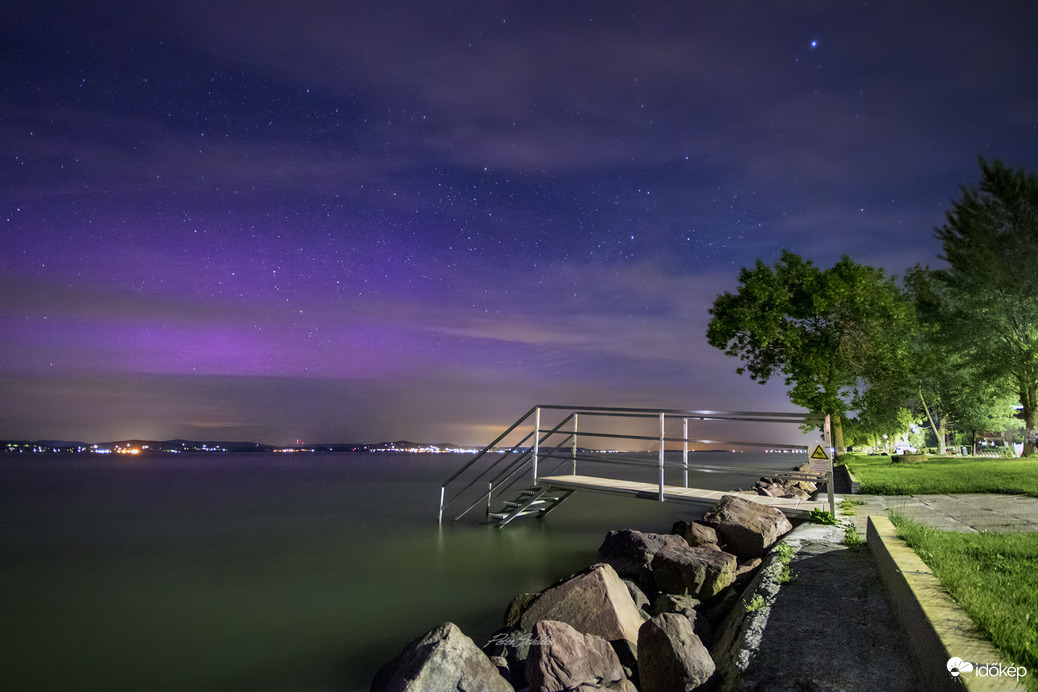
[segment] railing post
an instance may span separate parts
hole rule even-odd
[[[833,462],[834,452],[831,441],[831,419],[829,415],[826,415],[824,423],[824,440],[828,454],[828,472],[827,491],[830,511],[835,518],[836,513],[835,510],[834,487],[834,475]]]
[[[486,508],[486,514],[487,518],[489,518],[491,510],[492,493],[493,483],[488,481],[487,501]]]
[[[689,469],[688,464],[688,418],[683,418],[683,460],[684,482],[684,487],[688,489],[688,473]]]
[[[578,422],[578,413],[573,413],[573,426],[572,449],[572,474],[576,476],[577,470],[577,444]]]
[[[665,459],[664,455],[665,449],[665,413],[660,412],[659,416],[660,424],[660,437],[659,460],[659,501],[664,502],[664,490],[665,472],[664,463]]]
[[[442,527],[442,518],[444,506],[445,486],[441,486],[440,500],[440,504],[438,518],[438,525]]]
[[[535,422],[533,456],[532,461],[533,483],[536,484],[538,477],[538,462],[539,446],[540,424],[540,418],[541,410],[538,405],[535,412]]]

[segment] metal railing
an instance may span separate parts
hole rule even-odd
[[[453,507],[461,509],[450,521],[456,521],[483,503],[489,515],[491,502],[506,492],[529,473],[529,482],[535,485],[538,478],[552,474],[568,463],[574,476],[579,462],[615,464],[634,468],[651,466],[658,469],[659,501],[664,501],[665,472],[669,468],[681,468],[684,487],[689,488],[689,470],[787,477],[794,480],[826,480],[831,507],[833,503],[832,457],[827,416],[822,426],[828,466],[824,471],[819,464],[811,473],[789,472],[776,473],[772,470],[689,463],[690,445],[712,445],[792,450],[802,450],[811,443],[792,444],[776,442],[693,438],[689,435],[689,422],[781,423],[802,425],[820,425],[823,418],[812,414],[759,412],[538,405],[529,410],[441,484],[439,521],[442,526],[445,511]],[[588,440],[629,441],[648,446],[659,445],[656,461],[647,461],[631,454],[611,453],[608,458],[579,447],[578,438]],[[629,432],[621,431],[624,422],[658,420],[651,436],[642,428]],[[582,419],[611,419],[612,427],[607,430],[590,429],[580,424]],[[668,422],[682,421],[681,436],[668,435]],[[545,425],[543,414],[557,414],[561,418],[553,425]],[[665,454],[677,451],[678,444],[681,452],[681,462],[668,461]],[[505,443],[509,438],[520,435],[528,426],[529,431],[515,442]],[[676,446],[668,451],[667,444]]]

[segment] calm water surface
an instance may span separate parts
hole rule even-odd
[[[674,505],[579,493],[543,521],[518,522],[501,531],[473,523],[437,530],[436,521],[440,483],[466,458],[453,455],[363,454],[319,455],[231,455],[140,458],[0,457],[0,689],[310,689],[367,690],[374,672],[410,640],[443,621],[452,620],[480,644],[498,627],[506,605],[517,592],[538,590],[592,562],[606,530],[625,527],[667,532],[675,520],[693,515]],[[794,455],[740,455],[701,453],[694,458],[782,469],[799,463]],[[698,487],[732,487],[753,482],[720,475],[693,475]]]

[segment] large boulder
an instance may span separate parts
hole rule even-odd
[[[665,545],[678,545],[683,541],[679,536],[653,533],[645,533],[629,529],[609,531],[598,551],[598,561],[609,564],[622,577],[634,580],[642,590],[653,591],[654,587],[649,566],[654,555]]]
[[[425,692],[433,690],[448,690],[460,692],[514,692],[514,688],[502,677],[498,669],[470,638],[463,634],[454,623],[446,622],[408,644],[400,654],[378,671],[371,687],[372,692]]]
[[[732,495],[726,495],[702,518],[702,523],[713,527],[725,544],[725,550],[735,554],[742,560],[749,560],[763,556],[764,552],[783,535],[792,529],[792,525],[781,511],[747,499]]]
[[[662,613],[647,621],[640,630],[638,645],[638,660],[640,687],[641,692],[684,692],[692,690],[706,682],[714,672],[715,666],[706,648],[695,634],[688,619],[677,613]]]
[[[714,528],[698,522],[687,522],[682,520],[675,523],[672,529],[672,533],[683,538],[690,547],[704,547],[721,549],[718,545],[718,537]]]
[[[534,625],[529,655],[526,660],[526,677],[530,692],[556,692],[583,689],[582,685],[592,686],[596,689],[612,690],[616,692],[638,692],[626,675],[614,650],[606,640],[594,635],[581,633],[564,622],[544,620]]]
[[[535,624],[543,620],[554,620],[567,623],[580,632],[598,636],[610,642],[625,640],[636,647],[639,629],[643,622],[643,618],[627,587],[610,565],[599,563],[541,592],[524,610],[519,621],[519,630],[523,633],[531,634]]]
[[[727,552],[713,549],[688,547],[683,541],[680,547],[667,546],[657,552],[651,564],[654,579],[662,592],[673,594],[688,595],[698,599],[706,599],[714,596],[733,582],[738,563],[735,556]]]
[[[713,632],[712,627],[708,619],[698,612],[697,608],[701,602],[689,596],[670,594],[660,594],[652,605],[651,614],[655,616],[664,613],[674,613],[682,615],[687,618],[692,626],[693,631],[706,646],[711,645],[713,638]]]

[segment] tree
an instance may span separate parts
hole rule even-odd
[[[898,380],[907,381],[903,365],[907,352],[911,309],[895,282],[878,269],[858,264],[846,256],[824,272],[795,254],[784,250],[780,260],[771,268],[758,259],[753,269],[741,269],[738,292],[719,294],[710,310],[712,317],[707,330],[708,343],[745,362],[736,371],[764,384],[775,374],[782,373],[791,401],[816,413],[831,415],[836,452],[843,453],[842,419],[848,410],[864,401],[863,394],[871,386],[883,385],[888,393],[896,389]],[[889,394],[880,399],[890,401]]]
[[[933,273],[947,292],[948,306],[942,318],[949,347],[966,357],[992,383],[1008,380],[1019,398],[1026,430],[1025,455],[1035,452],[1035,436],[1038,432],[1038,176],[1005,167],[999,160],[989,164],[981,157],[982,178],[979,187],[961,188],[962,195],[946,214],[946,223],[934,231],[941,243],[948,268]]]
[[[969,432],[973,437],[978,430],[1000,431],[1014,426],[1006,418],[1006,412],[1014,413],[1006,393],[1012,391],[1012,381],[982,369],[963,348],[957,331],[960,327],[953,318],[955,312],[947,287],[938,278],[938,273],[917,265],[907,272],[904,284],[916,310],[916,338],[913,350],[913,371],[917,387],[917,403],[938,440],[940,454],[945,453],[945,440],[950,431]]]

